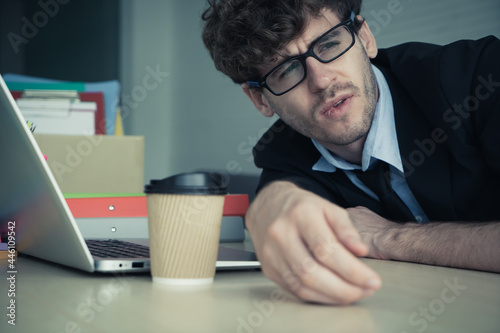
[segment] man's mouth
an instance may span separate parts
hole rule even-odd
[[[341,105],[346,99],[341,99],[340,101],[333,106],[335,108]]]
[[[340,118],[346,114],[350,109],[352,101],[353,94],[349,93],[345,93],[336,97],[332,100],[326,103],[321,110],[321,115],[327,118],[332,119],[336,119]]]

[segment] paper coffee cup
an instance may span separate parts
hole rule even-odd
[[[177,175],[161,180],[153,180],[144,188],[147,195],[148,220],[150,243],[151,272],[154,282],[175,286],[198,285],[206,285],[213,281],[218,251],[220,232],[226,188],[222,184],[222,178],[219,174],[211,173],[191,173]]]

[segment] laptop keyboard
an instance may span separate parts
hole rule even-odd
[[[92,255],[97,257],[106,258],[149,258],[149,247],[134,243],[112,239],[106,240],[86,240],[87,245]]]
[[[109,239],[105,240],[85,240],[88,247],[92,255],[101,258],[150,258],[149,247],[142,245],[130,242],[113,239]],[[219,248],[217,261],[256,261],[258,260],[255,253],[243,250],[234,249],[220,246]]]

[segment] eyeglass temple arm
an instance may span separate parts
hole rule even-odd
[[[255,81],[246,81],[247,84],[251,87],[261,87],[261,84],[259,82]]]

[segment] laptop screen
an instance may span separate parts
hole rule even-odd
[[[16,245],[18,251],[40,258],[56,262],[89,271],[94,269],[93,261],[88,250],[83,244],[83,239],[65,203],[61,193],[26,123],[2,78],[0,76],[0,158],[1,162],[0,173],[0,225],[5,226],[9,221],[14,226]]]

